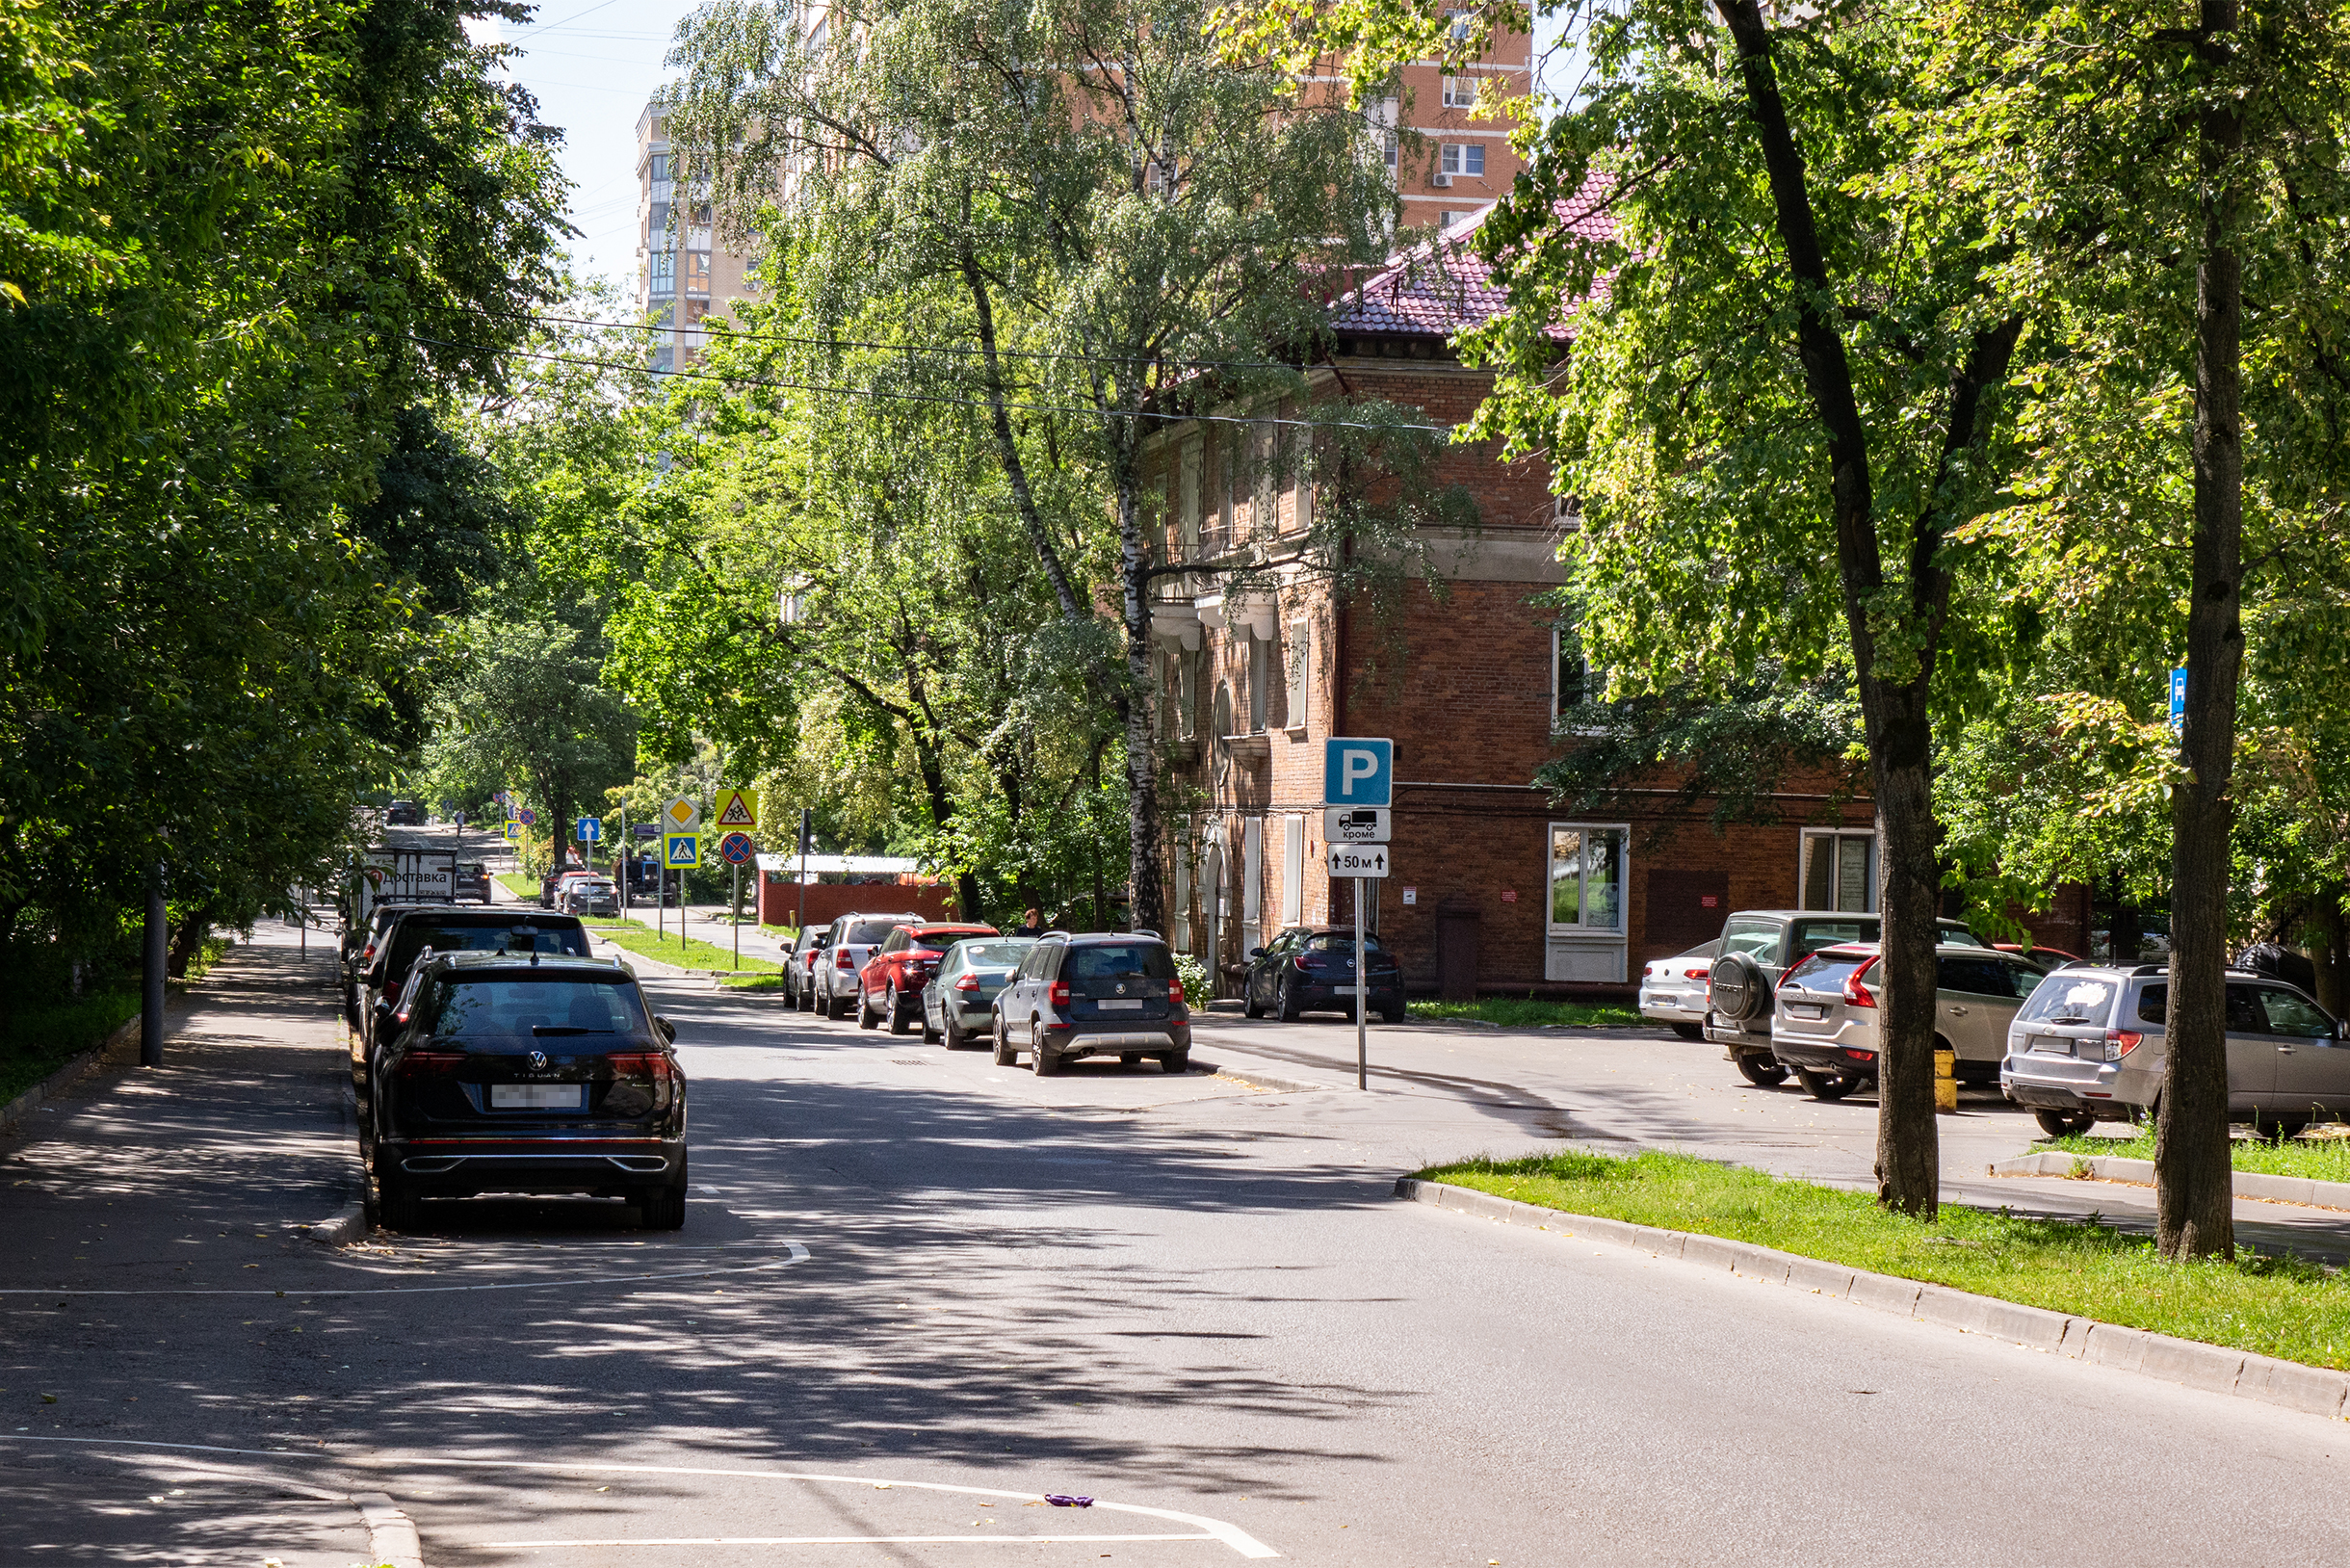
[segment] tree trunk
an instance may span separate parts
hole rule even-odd
[[[2328,882],[2318,889],[2311,917],[2318,937],[2315,958],[2316,1001],[2331,1013],[2339,1017],[2343,1010],[2345,968],[2350,965],[2350,955],[2344,953],[2346,929],[2343,883]]]
[[[1888,986],[1879,1029],[1880,1111],[1876,1171],[1879,1203],[1897,1212],[1932,1215],[1939,1201],[1939,1148],[1931,1094],[1934,945],[1934,823],[1931,807],[1930,721],[1925,701],[1932,666],[1930,643],[1916,670],[1881,676],[1868,614],[1884,585],[1867,438],[1842,339],[1817,303],[1832,293],[1805,180],[1804,162],[1790,131],[1772,62],[1768,28],[1755,0],[1717,0],[1717,8],[1736,42],[1744,91],[1773,194],[1777,233],[1797,287],[1797,347],[1828,453],[1839,571],[1860,686],[1881,834],[1880,912]],[[1926,554],[1927,582],[1912,584],[1913,597],[1939,577]]]
[[[1117,442],[1114,478],[1120,546],[1121,612],[1126,640],[1127,689],[1121,699],[1128,795],[1130,925],[1157,931],[1165,930],[1160,857],[1161,820],[1157,785],[1157,744],[1152,719],[1155,691],[1151,668],[1151,626],[1149,597],[1151,545],[1142,515],[1139,476],[1131,438]]]
[[[2207,98],[2199,115],[2200,164],[2206,191],[2198,278],[2195,419],[2192,435],[2194,519],[2180,777],[2173,785],[2172,943],[2164,1071],[2155,1163],[2158,1249],[2167,1257],[2232,1256],[2232,1171],[2228,1137],[2225,981],[2232,748],[2243,639],[2240,621],[2241,491],[2240,396],[2241,270],[2233,240],[2238,194],[2231,167],[2244,136],[2240,102],[2219,89],[2238,19],[2236,0],[2203,0],[2198,56]]]
[[[204,938],[208,935],[216,914],[216,905],[207,902],[189,915],[172,934],[167,959],[166,970],[170,978],[184,980],[195,955]]]

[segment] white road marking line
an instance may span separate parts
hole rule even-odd
[[[1207,1533],[1189,1534],[1006,1535],[913,1535],[901,1536],[629,1538],[479,1542],[468,1549],[472,1552],[573,1548],[712,1546],[722,1545],[806,1546],[849,1544],[927,1544],[949,1543],[1008,1544],[1066,1544],[1211,1541],[1218,1538]]]
[[[693,1279],[772,1271],[809,1260],[810,1252],[799,1242],[784,1242],[788,1256],[752,1265],[647,1273],[576,1277],[522,1282],[431,1286],[349,1288],[168,1289],[97,1290],[75,1287],[0,1289],[0,1296],[127,1297],[134,1296],[247,1297],[260,1296],[344,1297],[538,1290],[610,1284],[638,1284],[667,1280]]]
[[[876,1489],[900,1488],[956,1495],[1043,1503],[1043,1495],[1009,1490],[864,1476],[600,1462],[535,1461],[431,1454],[353,1454],[329,1450],[298,1451],[304,1461],[336,1460],[359,1466],[391,1468],[442,1466],[554,1473],[666,1475],[849,1485]],[[1236,1527],[1220,1520],[1178,1511],[1095,1500],[1091,1508],[1127,1515],[1166,1520],[1205,1532],[1196,1538],[1220,1541],[1244,1558],[1277,1559],[1281,1555]],[[233,1454],[266,1458],[292,1456],[298,1450],[243,1449],[223,1446],[164,1443],[144,1440],[52,1437],[0,1432],[0,1442],[24,1442]]]

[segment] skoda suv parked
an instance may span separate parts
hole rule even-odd
[[[994,1017],[995,1062],[1013,1066],[1024,1050],[1036,1076],[1052,1076],[1066,1061],[1096,1055],[1115,1055],[1130,1065],[1155,1056],[1168,1074],[1188,1071],[1191,1033],[1186,997],[1167,945],[1159,937],[1141,932],[1076,935],[1049,932],[1030,951],[996,1002]]]

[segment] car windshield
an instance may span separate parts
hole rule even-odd
[[[560,976],[537,979],[520,976],[454,980],[438,989],[430,1025],[432,1042],[464,1044],[525,1041],[555,1036],[643,1036],[650,1032],[641,1000],[633,980]]]
[[[1809,920],[1798,923],[1795,934],[1795,955],[1805,956],[1828,947],[1863,941],[1875,941],[1878,936],[1878,922],[1873,919],[1864,920]]]
[[[1944,946],[1969,947],[1988,950],[1991,946],[1969,929],[1953,927],[1937,927],[1937,945]]]
[[[1870,955],[1824,952],[1811,955],[1795,966],[1787,977],[1786,984],[1815,991],[1841,992],[1845,981],[1870,961]]]
[[[2113,980],[2085,978],[2058,973],[2037,987],[2018,1015],[2020,1021],[2104,1028],[2120,985]]]
[[[1350,933],[1330,932],[1312,935],[1304,945],[1304,951],[1319,953],[1340,953],[1351,954],[1354,950],[1354,936]],[[1367,932],[1363,938],[1366,952],[1385,952],[1377,937]]]
[[[1173,980],[1176,974],[1168,950],[1155,943],[1084,945],[1071,949],[1063,978],[1071,980],[1108,979],[1136,976],[1158,980]]]
[[[1724,952],[1741,954],[1769,962],[1776,962],[1781,928],[1776,921],[1733,918],[1728,925],[1721,939]]]
[[[965,969],[1007,969],[1017,965],[1028,950],[1036,945],[1033,939],[1022,940],[966,940],[955,943],[951,953],[951,960]]]

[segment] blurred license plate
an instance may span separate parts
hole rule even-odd
[[[1128,1000],[1097,1000],[1097,1006],[1103,1010],[1141,1010],[1144,1002],[1129,998]]]
[[[1815,1020],[1825,1018],[1827,1010],[1824,1005],[1789,1003],[1788,1011],[1791,1017]]]
[[[490,1101],[492,1109],[580,1110],[583,1106],[584,1085],[496,1085],[491,1086]]]
[[[2030,1040],[2030,1050],[2041,1053],[2070,1056],[2074,1055],[2074,1043],[2069,1037],[2036,1036]]]

